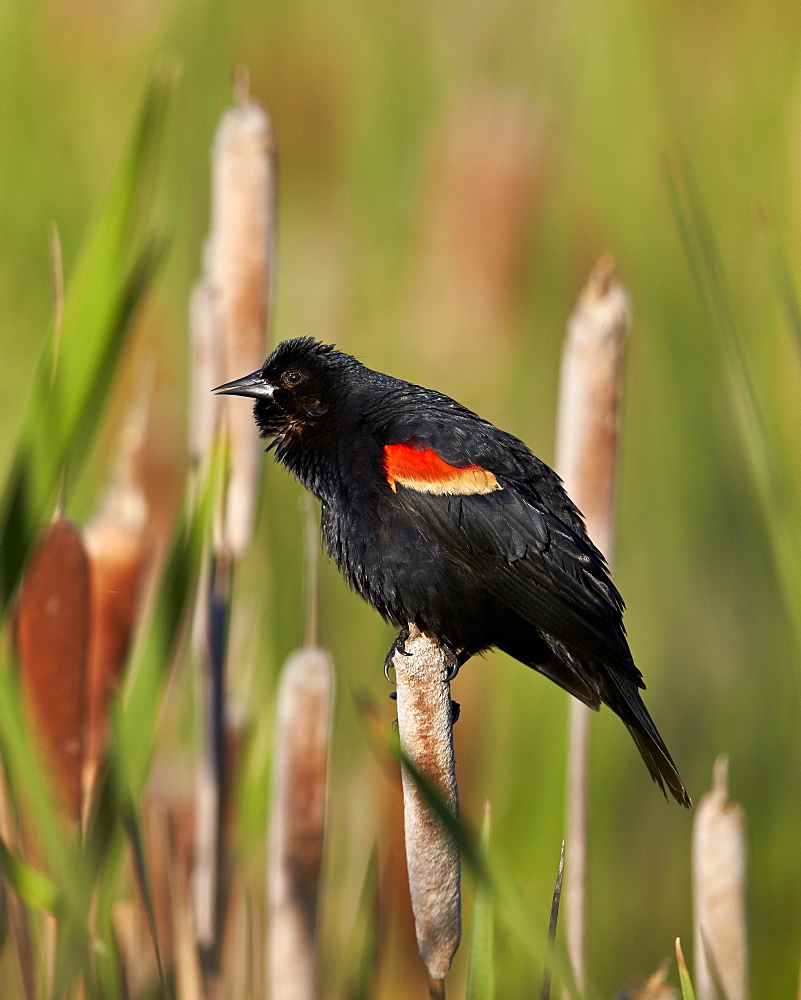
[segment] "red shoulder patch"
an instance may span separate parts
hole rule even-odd
[[[385,446],[383,463],[386,479],[394,493],[398,484],[424,493],[437,494],[464,495],[485,494],[501,489],[496,477],[490,472],[474,464],[463,466],[453,466],[443,460],[434,450],[408,442],[400,444]]]

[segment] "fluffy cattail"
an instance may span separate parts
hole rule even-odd
[[[461,939],[460,862],[458,846],[434,811],[412,775],[403,767],[404,821],[408,874],[418,947],[428,969],[433,996],[437,995]],[[393,661],[397,686],[398,728],[402,752],[456,818],[458,814],[458,800],[452,732],[453,710],[448,679],[455,665],[452,654],[410,623],[410,633],[404,647],[406,655],[397,652]]]
[[[562,359],[557,431],[556,466],[567,491],[584,516],[589,535],[611,564],[613,558],[618,431],[623,362],[630,323],[629,297],[616,278],[613,258],[605,256],[597,262],[570,321]],[[568,875],[565,891],[565,926],[568,949],[579,989],[583,989],[585,978],[585,910],[587,838],[587,774],[589,710],[576,700],[571,698],[568,777],[568,808],[567,827]]]
[[[315,647],[305,647],[291,656],[283,670],[278,693],[268,867],[267,995],[273,1000],[313,1000],[316,996],[316,925],[327,791],[327,776],[333,694],[333,666],[328,652]]]
[[[713,766],[713,789],[703,796],[697,807],[693,829],[693,881],[695,984],[698,1000],[715,1000],[718,994],[716,983],[720,983],[728,1000],[744,1000],[748,995],[748,940],[746,912],[747,854],[746,818],[742,807],[728,799],[728,758],[720,755]]]
[[[249,409],[209,393],[215,385],[238,377],[258,367],[264,359],[272,305],[276,223],[276,147],[269,114],[248,97],[246,73],[239,71],[237,79],[237,106],[224,113],[215,138],[212,159],[211,229],[204,254],[204,273],[190,300],[190,318],[193,364],[192,414],[190,420],[190,449],[194,467],[198,466],[216,438],[223,440],[230,464],[224,498],[215,513],[214,550],[203,570],[192,638],[202,670],[201,712],[204,730],[196,780],[196,837],[193,897],[196,934],[208,966],[216,964],[219,954],[218,913],[225,909],[221,894],[223,775],[226,765],[222,727],[225,714],[225,668],[234,560],[244,554],[252,536],[258,497],[260,447]]]
[[[260,366],[266,353],[266,340],[272,305],[276,223],[276,147],[271,121],[265,110],[248,98],[240,86],[240,105],[226,112],[217,131],[213,152],[211,230],[206,251],[207,291],[198,293],[197,309],[202,313],[206,307],[201,296],[210,296],[219,346],[220,382],[232,380]],[[256,504],[260,451],[257,435],[248,409],[224,397],[219,400],[220,414],[230,453],[230,475],[218,549],[233,556],[242,555],[252,535]]]

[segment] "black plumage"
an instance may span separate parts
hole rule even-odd
[[[216,391],[255,397],[254,416],[263,437],[271,438],[276,456],[321,502],[324,545],[351,586],[401,632],[411,622],[455,651],[460,663],[493,645],[544,674],[595,710],[604,702],[618,714],[631,733],[655,781],[686,806],[690,800],[675,766],[638,692],[644,685],[630,652],[622,620],[624,604],[609,575],[604,558],[587,536],[581,515],[566,494],[557,475],[519,440],[442,394],[371,370],[350,356],[305,337],[281,343],[260,370]]]

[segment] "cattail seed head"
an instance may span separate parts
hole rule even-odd
[[[746,1000],[748,993],[748,939],[746,913],[747,855],[746,817],[742,807],[728,799],[728,758],[720,755],[714,765],[712,790],[703,796],[697,807],[693,829],[693,870],[695,985],[698,1000],[713,1000],[718,994],[714,980],[719,979],[729,1000]]]

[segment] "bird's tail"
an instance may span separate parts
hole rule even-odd
[[[651,717],[639,693],[640,674],[629,657],[623,658],[614,667],[597,661],[579,660],[560,642],[549,635],[542,635],[543,645],[532,647],[529,634],[523,642],[514,630],[508,629],[498,647],[544,674],[596,712],[603,701],[621,718],[629,731],[653,779],[667,797],[667,789],[682,806],[691,807],[691,801],[674,762]]]
[[[666,786],[674,798],[682,805],[689,808],[692,803],[674,762],[649,713],[634,683],[627,679],[607,673],[601,698],[619,715],[629,731],[653,779],[667,797]]]

